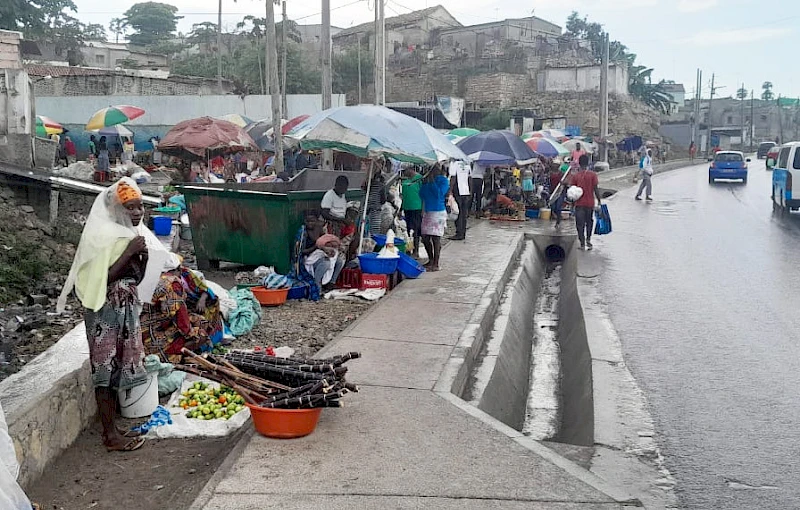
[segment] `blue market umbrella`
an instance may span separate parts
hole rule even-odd
[[[516,160],[511,157],[487,151],[479,151],[468,155],[469,159],[474,162],[486,166],[502,166],[514,164]]]
[[[247,125],[244,129],[246,133],[250,135],[260,150],[267,152],[275,152],[274,144],[271,138],[265,132],[272,127],[272,121],[258,121]]]
[[[456,159],[467,161],[466,155],[445,136],[429,125],[411,117],[382,106],[366,105],[359,105],[334,108],[320,112],[303,121],[286,134],[287,137],[298,140],[304,149],[332,149],[350,153],[360,157],[369,158],[388,156],[400,161],[421,164],[429,164]]]
[[[477,152],[486,151],[512,158],[518,164],[522,165],[532,163],[539,155],[524,143],[520,138],[510,131],[504,130],[495,130],[493,131],[483,132],[467,138],[457,143],[457,146],[467,154],[472,154]]]

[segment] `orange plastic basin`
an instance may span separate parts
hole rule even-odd
[[[302,437],[311,434],[315,429],[323,408],[297,409],[277,409],[260,407],[248,403],[254,425],[257,432],[267,437],[285,439]]]
[[[251,291],[262,306],[278,306],[284,304],[287,299],[289,288],[275,289],[268,289],[262,286],[250,288]]]

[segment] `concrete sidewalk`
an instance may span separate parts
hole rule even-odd
[[[404,283],[375,306],[319,354],[323,356],[355,350],[364,356],[349,363],[348,379],[362,386],[360,393],[347,396],[345,409],[326,409],[314,434],[297,440],[273,440],[252,434],[245,436],[204,490],[191,508],[218,510],[277,508],[316,509],[324,506],[365,509],[408,508],[476,509],[622,509],[628,496],[550,449],[499,422],[436,385],[462,336],[470,334],[468,326],[492,311],[518,255],[525,231],[535,223],[500,226],[478,221],[469,231],[467,241],[449,243],[442,255],[442,270]]]

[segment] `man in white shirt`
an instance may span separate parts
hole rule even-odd
[[[482,203],[484,184],[484,180],[486,169],[487,168],[475,162],[472,169],[471,184],[471,210],[475,212],[476,216],[479,216],[482,207]]]
[[[470,185],[470,179],[472,174],[472,170],[469,163],[455,160],[450,163],[449,172],[451,179],[451,191],[459,208],[459,213],[456,222],[456,235],[450,238],[452,240],[465,240],[466,234],[467,218],[469,213],[471,192]]]
[[[323,197],[321,203],[322,215],[327,221],[344,224],[347,210],[347,200],[345,196],[349,185],[349,180],[346,175],[341,175],[336,178],[335,184],[333,189],[327,191]]]

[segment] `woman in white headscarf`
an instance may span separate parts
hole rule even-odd
[[[125,177],[96,197],[88,218],[68,277],[57,305],[59,311],[64,309],[67,297],[73,290],[85,308],[85,321],[90,354],[91,370],[103,431],[103,442],[109,451],[131,451],[143,446],[143,437],[129,437],[115,426],[117,390],[130,388],[146,382],[147,374],[143,364],[144,355],[139,318],[141,310],[137,287],[143,279],[148,261],[148,245],[152,247],[154,235],[141,223],[144,215],[141,191],[133,180]]]

